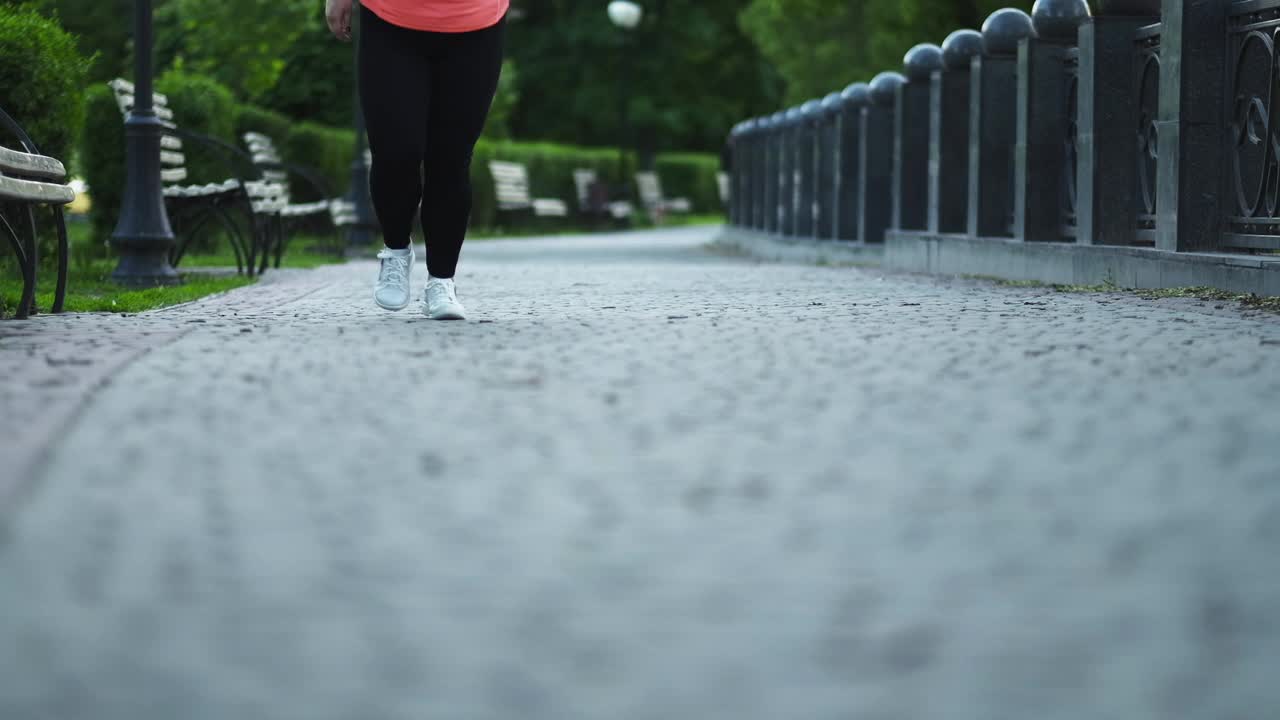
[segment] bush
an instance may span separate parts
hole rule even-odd
[[[301,123],[293,126],[284,140],[280,150],[285,160],[298,165],[314,169],[329,186],[330,192],[336,195],[344,194],[349,182],[355,147],[355,135],[353,130],[333,128],[311,123]],[[305,186],[290,187],[299,202],[321,199],[310,197]]]
[[[84,95],[87,114],[80,142],[80,163],[93,201],[90,213],[94,243],[100,245],[108,240],[117,220],[126,180],[125,163],[125,144],[122,118],[112,90],[103,83],[90,87]]]
[[[271,110],[248,104],[240,104],[235,107],[234,130],[237,140],[243,144],[242,138],[246,132],[255,132],[263,134],[269,137],[280,147],[285,141],[295,123],[290,118]]]
[[[43,154],[55,157],[69,165],[74,143],[84,119],[84,90],[92,60],[79,53],[75,39],[54,21],[41,16],[30,6],[0,4],[0,106],[21,125]],[[17,148],[16,138],[3,137],[0,143]]]
[[[709,213],[722,212],[724,208],[720,198],[717,177],[720,167],[718,155],[707,153],[666,153],[656,156],[655,167],[661,180],[664,195],[669,198],[684,197],[689,199],[696,213]]]
[[[168,105],[174,114],[174,122],[182,129],[197,132],[236,146],[241,146],[235,135],[235,123],[236,105],[231,91],[211,77],[175,68],[167,71],[155,81],[155,91],[168,97]],[[224,155],[193,142],[184,142],[188,173],[187,182],[194,184],[220,181],[250,171],[251,167],[236,163],[228,164]]]

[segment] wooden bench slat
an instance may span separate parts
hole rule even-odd
[[[67,185],[15,178],[0,174],[0,198],[28,202],[44,203],[64,205],[73,202],[76,196],[75,191]]]
[[[175,169],[161,170],[161,178],[164,183],[175,183],[184,181],[187,177],[187,170],[184,168],[173,168]]]
[[[183,145],[180,138],[170,135],[164,135],[161,139],[161,145],[162,149],[178,151],[183,150]]]
[[[160,157],[162,165],[179,166],[185,165],[185,157],[183,153],[180,152],[161,150]]]
[[[131,82],[122,78],[116,78],[108,83],[118,95],[127,95],[131,97],[135,94],[135,85]],[[161,105],[168,105],[168,99],[166,95],[153,91],[153,103]]]
[[[64,179],[66,174],[63,164],[54,158],[39,155],[35,155],[0,147],[0,173],[7,173],[11,175],[58,181]]]

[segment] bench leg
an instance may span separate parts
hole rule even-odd
[[[33,315],[38,313],[36,298],[38,292],[39,252],[38,246],[36,214],[34,204],[27,207],[28,232],[24,240],[26,247],[28,264],[31,266],[32,284],[28,309],[28,315]]]
[[[5,217],[0,216],[0,230],[8,237],[23,276],[23,291],[17,307],[16,314],[16,319],[24,319],[28,317],[30,309],[34,303],[35,281],[35,267],[24,248],[23,243]]]
[[[69,258],[69,244],[64,214],[61,207],[54,207],[55,220],[58,236],[58,268],[54,303],[51,310],[54,313],[62,313],[64,309],[65,299],[67,288]]]

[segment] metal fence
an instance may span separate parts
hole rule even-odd
[[[1088,3],[1083,0],[1039,0],[1031,15],[1010,8],[993,13],[980,32],[956,31],[941,44],[912,47],[901,68],[795,108],[742,122],[731,131],[733,194],[730,221],[735,226],[784,236],[859,243],[879,243],[899,232],[1091,245],[1136,245],[1170,251],[1267,252],[1280,250],[1280,69],[1275,45],[1280,37],[1280,0],[1166,0]]]

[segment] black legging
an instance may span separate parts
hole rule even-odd
[[[388,248],[407,248],[415,212],[420,208],[429,271],[434,277],[453,278],[465,235],[472,204],[470,165],[474,147],[482,131],[496,89],[501,68],[505,19],[489,29],[453,34],[418,31],[393,25],[361,6],[359,58],[360,92],[372,157],[371,194]]]

